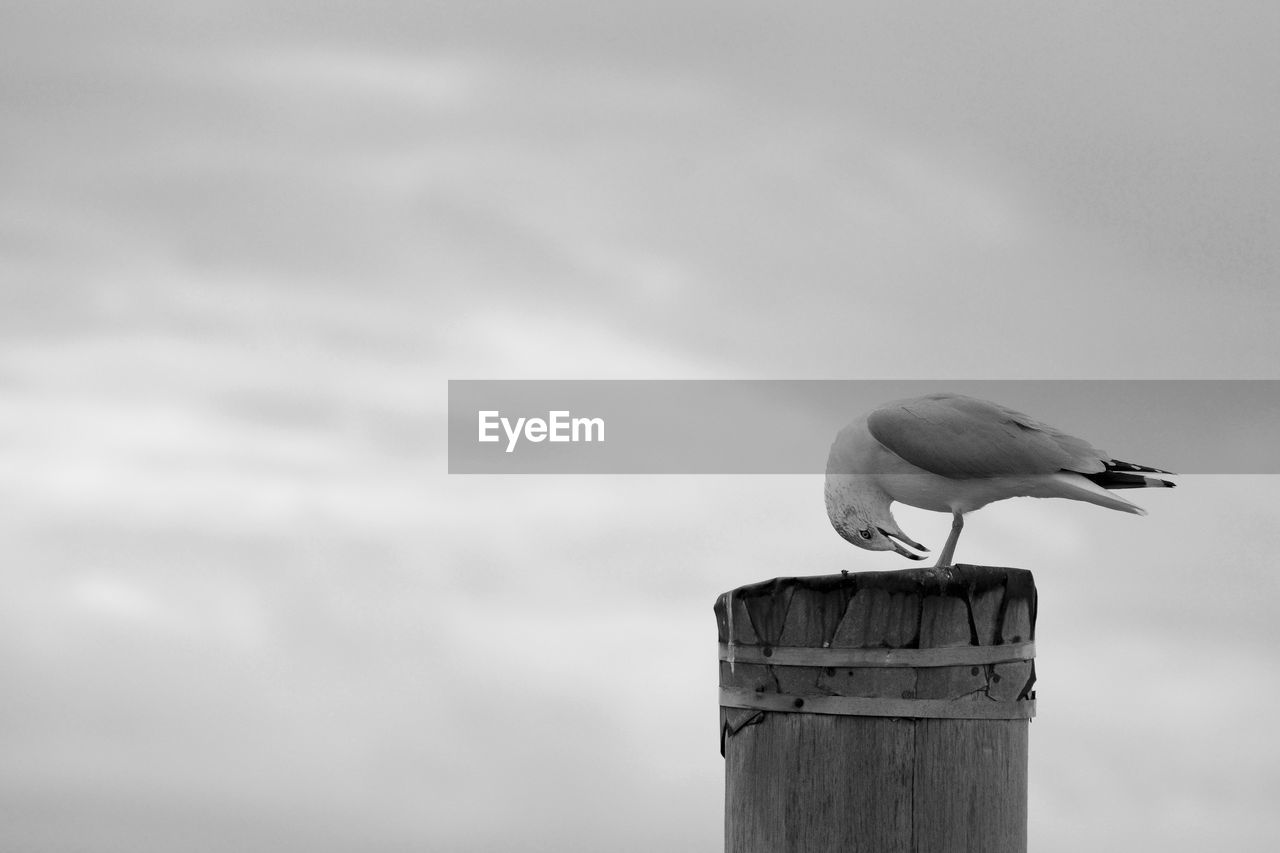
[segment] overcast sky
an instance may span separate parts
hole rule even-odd
[[[31,851],[720,850],[723,766],[718,752],[713,601],[721,591],[774,576],[902,568],[894,556],[855,552],[827,527],[819,477],[450,477],[445,474],[446,379],[502,378],[1004,378],[1276,378],[1280,103],[1275,4],[1037,3],[822,4],[332,3],[69,3],[9,3],[0,16],[0,573],[0,848]],[[1009,501],[971,517],[957,558],[1033,569],[1040,588],[1040,715],[1031,728],[1031,847],[1036,850],[1273,850],[1280,841],[1275,601],[1280,483],[1274,476],[1192,476],[1176,490],[1136,496],[1148,519],[1063,502]],[[941,545],[948,519],[905,508],[897,518],[915,539]],[[1198,431],[1195,419],[1166,423],[1168,433]]]

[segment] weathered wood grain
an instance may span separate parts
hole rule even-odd
[[[746,727],[731,739],[726,755],[726,850],[795,853],[838,850],[842,853],[912,853],[912,804],[915,727],[911,721],[871,717],[857,718],[818,715],[768,714],[762,722]]]
[[[915,721],[915,745],[913,807],[915,850],[926,853],[1024,853],[1027,849],[1027,755],[1028,725],[1026,720],[972,720],[926,719]]]

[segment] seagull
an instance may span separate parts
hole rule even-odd
[[[929,551],[902,532],[890,511],[892,501],[952,515],[952,529],[935,567],[950,566],[966,514],[993,502],[1017,496],[1072,499],[1143,516],[1143,509],[1109,490],[1154,487],[1174,487],[1174,483],[1147,475],[1173,472],[1116,460],[1092,445],[1000,404],[952,393],[937,393],[888,403],[855,420],[839,432],[831,448],[826,470],[825,497],[829,520],[842,538],[864,549],[895,552],[914,561],[926,558],[903,547]]]

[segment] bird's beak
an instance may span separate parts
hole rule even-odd
[[[877,528],[881,534],[885,536],[890,542],[894,551],[900,555],[912,560],[921,560],[926,559],[921,555],[915,554],[902,547],[895,539],[901,540],[904,543],[920,551],[928,552],[929,549],[919,543],[915,542],[908,537],[902,534],[894,534],[884,530],[883,528]]]
[[[892,542],[893,550],[897,553],[911,560],[919,561],[926,558],[922,555],[916,554],[909,551],[896,542]]]

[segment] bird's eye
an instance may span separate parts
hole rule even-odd
[[[864,540],[868,540],[872,539],[872,533],[870,529],[862,529],[858,531],[858,535]]]

